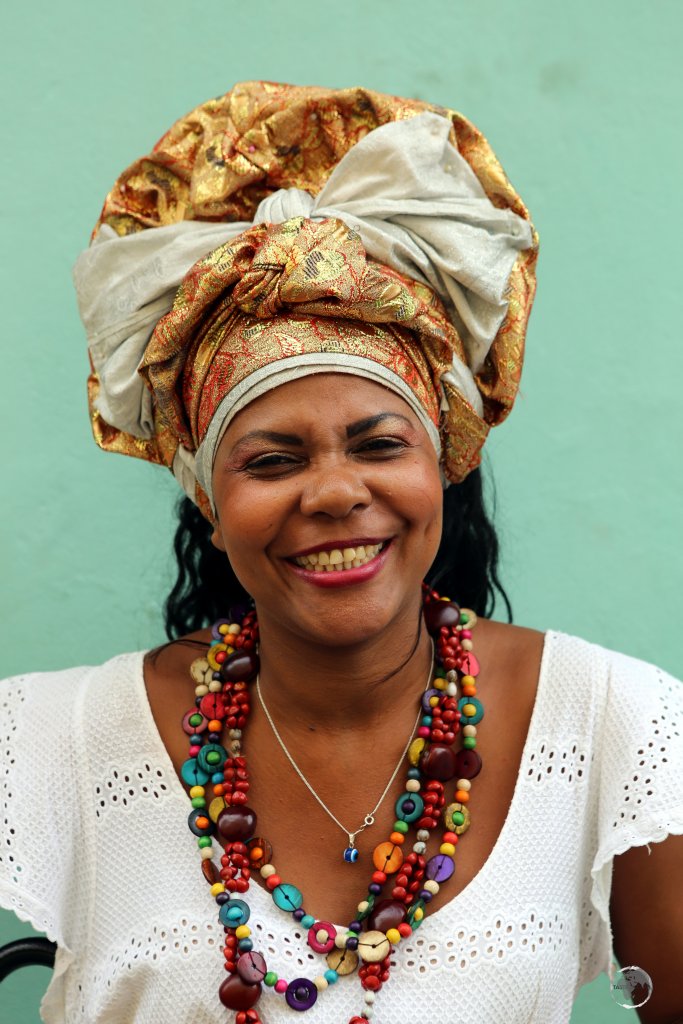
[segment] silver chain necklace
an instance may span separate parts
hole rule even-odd
[[[344,852],[344,860],[348,862],[355,862],[358,858],[358,852],[355,846],[355,839],[358,834],[375,823],[375,816],[393,783],[407,753],[414,734],[423,712],[421,707],[400,758],[388,782],[374,808],[366,814],[362,825],[354,831],[350,831],[344,826],[327,806],[314,789],[296,763],[286,746],[272,718],[263,698],[260,687],[260,675],[257,676],[255,689],[260,703],[275,737],[285,755],[298,776],[322,808],[341,830],[348,836],[349,846]],[[432,640],[430,667],[425,688],[425,692],[429,687],[433,675],[434,654],[434,646]]]

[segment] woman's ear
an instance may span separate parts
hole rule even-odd
[[[213,545],[219,550],[225,553],[227,553],[225,545],[220,528],[219,524],[216,523],[210,538]]]

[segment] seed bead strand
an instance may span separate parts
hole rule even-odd
[[[251,707],[247,684],[258,674],[256,613],[238,609],[212,627],[212,643],[205,658],[196,660],[190,669],[195,682],[195,706],[183,717],[183,728],[190,738],[190,756],[180,771],[189,788],[193,807],[187,824],[197,837],[203,870],[219,909],[219,920],[225,929],[224,964],[228,976],[219,988],[219,997],[225,1006],[236,1011],[235,1024],[261,1024],[256,1005],[264,985],[283,995],[291,1008],[304,1011],[315,1003],[320,992],[358,967],[365,1000],[363,1010],[349,1024],[360,1024],[373,1018],[375,994],[389,978],[391,958],[395,947],[421,925],[426,905],[453,873],[455,846],[470,822],[467,806],[471,779],[478,774],[482,763],[476,751],[476,725],[484,711],[475,694],[479,667],[472,651],[471,632],[477,617],[425,588],[424,614],[428,629],[436,641],[436,670],[433,686],[422,695],[422,719],[408,755],[410,765],[403,794],[396,803],[396,820],[388,840],[373,850],[374,871],[366,896],[344,933],[304,912],[301,891],[282,880],[272,862],[272,845],[257,834],[255,813],[247,806],[249,779],[246,759],[241,755],[241,737]],[[289,913],[308,933],[309,948],[327,956],[328,968],[312,981],[302,977],[288,982],[269,971],[262,955],[254,950],[249,927],[250,908],[239,896],[247,893],[252,871],[258,870],[278,907]],[[426,861],[428,839],[442,814],[446,824],[438,854]],[[212,835],[217,831],[225,841],[220,873],[213,864]],[[445,807],[445,782],[457,777],[454,802]],[[416,826],[416,841],[407,857],[402,851],[411,825]],[[451,748],[464,717],[463,748],[456,754]],[[396,875],[389,899],[377,900],[391,875]],[[222,729],[228,728],[228,750],[220,744]],[[213,796],[207,811],[206,786],[210,779]],[[458,677],[463,697],[456,701]]]

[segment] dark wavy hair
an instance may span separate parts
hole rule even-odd
[[[427,583],[441,593],[484,616],[491,616],[498,597],[502,600],[508,621],[512,621],[511,604],[498,576],[499,542],[492,520],[487,513],[481,469],[475,469],[462,483],[445,489],[443,501],[443,532],[439,550],[426,578]],[[178,504],[178,525],[174,540],[174,550],[178,569],[176,581],[164,605],[165,631],[172,641],[188,633],[205,627],[226,614],[231,605],[242,605],[250,599],[235,575],[224,553],[216,549],[211,542],[212,527],[189,498],[183,497]]]

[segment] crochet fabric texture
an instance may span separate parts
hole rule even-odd
[[[3,823],[0,844],[0,903],[59,944],[56,965],[40,1011],[46,1024],[223,1024],[233,1016],[219,1003],[223,935],[187,823],[190,803],[158,734],[147,698],[142,672],[143,652],[118,656],[104,665],[16,677],[0,682],[0,799]],[[378,1023],[467,1024],[567,1024],[578,989],[612,964],[609,906],[613,856],[683,831],[683,685],[655,667],[557,632],[547,634],[533,713],[513,797],[504,826],[486,863],[470,883],[397,948],[391,978],[375,1002]],[[309,949],[301,932],[256,883],[249,889],[254,943],[280,977],[315,976],[322,962]],[[330,987],[306,1015],[306,1024],[345,1024],[362,1004],[355,974]],[[282,998],[267,991],[258,1005],[265,1024],[292,1024],[295,1015]],[[36,758],[36,736],[49,756]],[[216,843],[214,861],[220,866],[220,848]]]

